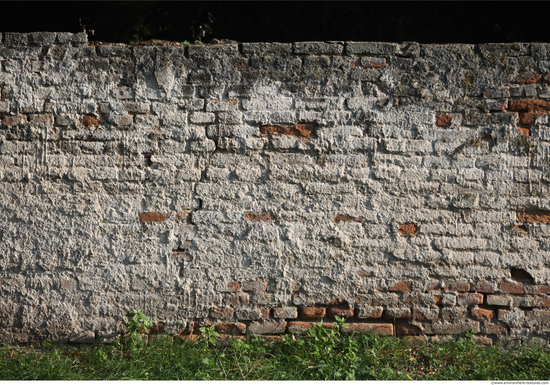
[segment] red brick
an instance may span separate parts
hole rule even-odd
[[[334,306],[339,305],[346,303],[346,301],[344,299],[340,298],[336,298],[327,304],[330,306]]]
[[[462,294],[458,294],[458,301],[459,305],[465,306],[469,306],[483,304],[484,297],[483,294],[477,293],[460,293]]]
[[[400,282],[402,281],[395,283],[394,285],[388,288],[388,291],[393,292],[407,292],[412,290],[412,281],[404,282]]]
[[[508,105],[508,109],[511,111],[533,111],[550,110],[550,101],[540,100],[509,100]]]
[[[144,213],[140,213],[139,216],[139,221],[142,222],[164,222],[171,214],[170,212],[163,214],[164,213],[154,212],[146,212]]]
[[[436,126],[443,127],[447,127],[451,125],[452,121],[452,116],[448,115],[444,115],[442,114],[436,116]]]
[[[550,307],[550,298],[541,297],[534,299],[533,307]]]
[[[470,310],[470,315],[472,319],[481,320],[490,320],[496,318],[495,310],[487,309],[485,309],[476,307]]]
[[[101,125],[99,121],[95,116],[91,115],[85,115],[84,117],[83,115],[82,123],[85,127]]]
[[[516,126],[517,130],[521,132],[523,136],[531,136],[531,133],[529,128],[521,127],[517,127]]]
[[[214,324],[215,326],[215,331],[219,333],[220,334],[226,334],[231,335],[238,334],[243,335],[241,334],[246,334],[246,324],[237,322],[233,323],[220,323]]]
[[[418,230],[418,225],[413,223],[404,223],[406,224],[401,224],[399,227],[398,232],[403,235],[407,235],[416,234]]]
[[[410,318],[411,314],[411,310],[408,308],[389,308],[384,311],[384,319],[388,320],[399,319],[406,319]]]
[[[444,295],[439,294],[437,295],[432,295],[432,296],[434,299],[436,305],[442,305],[443,300],[444,296]]]
[[[494,289],[491,284],[487,282],[482,281],[477,283],[476,289],[479,293],[483,293],[490,294],[494,293]]]
[[[327,314],[328,318],[333,319],[335,319],[335,315],[336,316],[344,318],[352,318],[354,314],[354,313],[353,309],[348,308],[344,307],[329,307],[327,310]]]
[[[389,335],[393,335],[393,325],[388,323],[377,324],[363,323],[349,323],[347,328],[342,328],[342,332],[349,333],[372,333]]]
[[[254,222],[264,221],[265,222],[273,219],[270,213],[264,212],[258,214],[250,212],[245,212],[245,217],[251,221]]]
[[[398,323],[395,325],[396,329],[396,335],[418,335],[422,334],[422,332],[421,328],[415,325],[407,323]]]
[[[550,294],[550,287],[548,286],[537,286],[539,285],[535,286],[528,287],[527,292],[528,290],[528,294],[536,295],[543,294],[547,295]]]
[[[312,307],[305,307],[307,308],[303,308],[299,309],[299,313],[300,317],[306,320],[318,320],[324,318],[324,317],[326,313],[326,309],[324,308]]]
[[[533,123],[535,123],[537,117],[541,115],[546,114],[546,112],[542,111],[537,111],[535,112],[520,112],[519,115],[519,123],[525,125],[529,125]]]
[[[518,221],[525,223],[550,223],[550,212],[543,210],[533,210],[529,211],[523,212],[518,213]]]
[[[334,222],[347,221],[362,222],[364,218],[360,217],[353,217],[349,215],[345,214],[343,215],[337,215],[334,220]]]
[[[303,137],[308,137],[312,134],[314,126],[313,124],[301,123],[293,125],[260,125],[260,133],[263,135],[283,135]]]
[[[469,291],[470,289],[470,284],[466,282],[449,282],[445,288],[445,290],[450,291],[456,291],[460,292]]]
[[[439,310],[436,308],[421,308],[415,307],[413,311],[413,319],[423,321],[433,321],[437,319]]]
[[[509,293],[520,294],[525,292],[524,285],[520,282],[500,282],[499,286],[500,286],[501,291],[504,293]]]
[[[517,82],[523,84],[528,84],[535,83],[541,80],[542,75],[536,73],[530,72],[528,73],[524,73],[518,76],[518,78]]]

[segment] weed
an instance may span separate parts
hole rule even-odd
[[[208,344],[215,345],[216,343],[216,337],[220,337],[220,335],[213,329],[215,329],[215,325],[213,325],[209,327],[203,327],[199,328],[200,333],[201,331],[201,336],[203,341],[206,342],[206,345],[210,345]]]

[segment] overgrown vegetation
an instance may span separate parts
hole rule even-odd
[[[284,335],[282,342],[270,343],[261,338],[254,338],[247,341],[236,338],[220,343],[213,327],[201,328],[201,336],[197,342],[185,341],[178,337],[142,338],[141,331],[151,323],[140,311],[129,312],[129,332],[118,341],[110,345],[86,346],[79,348],[55,347],[47,343],[43,350],[33,350],[5,345],[0,348],[0,380],[233,380],[547,380],[550,376],[550,353],[541,346],[523,345],[509,351],[478,346],[470,333],[454,341],[430,343],[412,347],[405,340],[373,334],[342,335],[337,328],[317,324],[303,337]],[[338,318],[336,323],[345,328],[344,320]]]

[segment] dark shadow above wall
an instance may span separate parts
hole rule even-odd
[[[415,41],[421,43],[473,43],[500,42],[549,42],[550,32],[546,22],[548,3],[527,3],[503,2],[479,5],[471,2],[272,2],[160,2],[156,1],[132,2],[70,2],[3,2],[0,23],[4,32],[64,31],[71,32],[81,32],[80,19],[87,30],[94,29],[94,35],[89,35],[89,40],[130,43],[154,38],[177,41],[194,41],[198,36],[200,40],[208,42],[212,39],[230,39],[242,42],[347,41]],[[200,37],[201,25],[206,36]],[[24,13],[25,17],[13,17]]]

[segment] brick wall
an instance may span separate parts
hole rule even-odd
[[[24,342],[110,338],[123,329],[124,313],[136,307],[156,317],[167,329],[192,339],[201,325],[212,324],[224,335],[302,333],[322,318],[329,325],[336,315],[347,318],[351,330],[429,338],[473,331],[487,343],[550,333],[550,200],[548,196],[550,177],[550,45],[533,43],[464,45],[431,45],[358,42],[251,43],[186,46],[153,41],[137,46],[88,43],[85,34],[53,33],[1,33],[0,43],[0,339]]]

